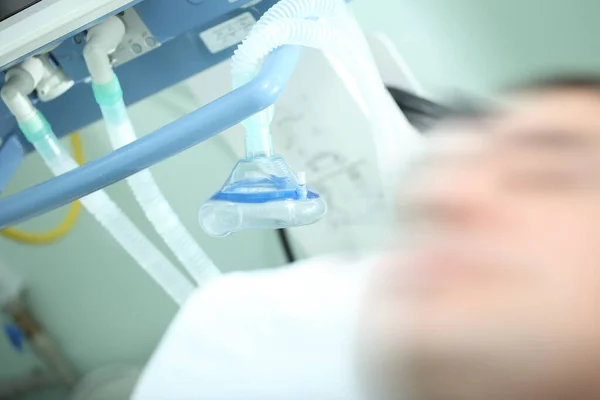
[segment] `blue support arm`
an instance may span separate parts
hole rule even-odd
[[[0,144],[0,193],[1,193],[12,177],[20,165],[24,157],[24,150],[16,132],[15,132]]]
[[[0,201],[0,230],[48,212],[115,183],[173,156],[210,138],[274,104],[284,89],[292,75],[300,55],[301,47],[289,46],[273,52],[266,61],[258,76],[248,84],[227,94],[211,103],[176,121],[142,138],[131,144],[65,174],[1,200]]]

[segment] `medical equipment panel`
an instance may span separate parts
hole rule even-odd
[[[235,47],[245,36],[256,21],[276,1],[272,0],[254,1],[242,0],[233,2],[222,0],[189,1],[185,0],[146,0],[127,10],[116,9],[112,13],[122,13],[129,33],[133,27],[138,34],[126,37],[121,47],[111,56],[123,87],[125,103],[129,105],[171,86],[229,58]],[[85,43],[85,29],[90,26],[82,26],[68,36],[61,38],[52,45],[59,45],[48,53],[50,61],[54,67],[61,70],[75,83],[74,87],[52,101],[45,103],[38,98],[32,100],[52,125],[55,133],[60,137],[100,119],[100,111],[94,101],[88,82],[89,75],[82,54]],[[16,123],[4,105],[0,103],[0,140],[7,141],[15,134],[26,151],[31,150],[31,146],[18,132]],[[13,65],[27,57],[22,57],[6,65]],[[64,117],[68,109],[68,118]],[[3,81],[0,77],[0,87]]]

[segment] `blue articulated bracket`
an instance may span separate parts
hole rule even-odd
[[[257,77],[246,85],[237,89],[184,117],[122,148],[60,176],[1,200],[0,201],[0,230],[48,212],[108,186],[173,156],[210,138],[272,105],[279,97],[292,75],[301,53],[301,47],[287,46],[274,52],[269,56]]]

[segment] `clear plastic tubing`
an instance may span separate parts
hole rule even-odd
[[[138,203],[157,232],[198,285],[203,285],[213,278],[219,276],[220,272],[209,257],[196,242],[192,236],[185,227],[164,196],[154,178],[149,170],[145,170],[129,177],[127,181]],[[115,150],[131,143],[137,139],[136,134],[123,101],[123,94],[118,78],[113,74],[113,79],[106,84],[99,85],[93,84],[94,95],[101,109],[111,144]]]
[[[370,106],[370,119],[378,156],[378,160],[384,179],[394,173],[401,163],[404,154],[399,154],[402,150],[411,151],[419,140],[416,132],[393,103],[382,82],[366,41],[359,28],[347,9],[344,0],[282,0],[270,9],[255,26],[248,37],[237,49],[232,60],[232,73],[234,87],[239,87],[253,78],[261,66],[265,57],[278,47],[285,45],[298,45],[323,50],[328,57],[332,58],[354,78],[366,103]],[[258,137],[260,130],[255,128],[260,122],[271,119],[272,109],[267,109],[243,123],[247,129],[247,143],[265,143],[267,139]],[[257,135],[248,140],[248,135]]]
[[[192,284],[139,230],[125,214],[110,198],[103,189],[81,199],[82,204],[128,253],[177,304],[182,305],[195,288]],[[19,123],[21,130],[42,157],[45,162],[55,175],[60,175],[79,167],[66,151],[53,132],[49,124],[40,112],[36,111],[31,117]]]

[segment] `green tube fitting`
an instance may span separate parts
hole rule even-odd
[[[122,101],[123,96],[123,92],[119,81],[116,75],[113,72],[113,79],[109,82],[105,84],[98,84],[92,83],[92,89],[97,103],[101,106],[112,106],[116,104],[120,101]]]
[[[123,92],[119,81],[116,75],[113,72],[113,79],[109,82],[105,84],[96,84],[92,83],[92,89],[97,103],[100,106],[105,122],[110,125],[119,125],[125,122],[129,119],[123,99]]]
[[[33,117],[26,120],[18,123],[20,129],[29,142],[33,144],[34,143],[45,140],[49,136],[53,134],[51,127],[49,123],[43,115],[42,113],[36,110],[36,112]]]
[[[26,138],[36,149],[46,163],[53,163],[60,159],[63,150],[49,123],[40,111],[36,110],[35,114],[30,118],[24,121],[19,121],[19,127]]]

